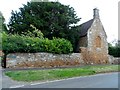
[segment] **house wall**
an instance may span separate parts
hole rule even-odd
[[[79,42],[78,40],[78,45],[76,50],[77,52],[81,52],[80,47],[87,47],[88,42],[87,41],[87,35],[83,37],[80,37]]]
[[[104,64],[109,63],[108,58],[108,46],[106,34],[104,30],[101,22],[99,18],[95,18],[97,19],[94,19],[93,23],[91,27],[91,29],[90,27],[88,31],[87,38],[88,43],[87,47],[81,47],[81,54],[83,55],[83,59],[85,62],[98,64]],[[102,45],[99,45],[100,44]]]
[[[80,39],[79,43],[80,47],[87,47],[88,42],[87,41],[87,35],[85,36],[80,38]]]

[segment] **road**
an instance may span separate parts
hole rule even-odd
[[[20,82],[14,81],[8,77],[3,74],[5,73],[2,73],[2,80],[0,79],[2,82],[2,88],[118,88],[118,73],[116,72],[112,73],[98,74],[96,75],[86,76],[73,78],[61,80],[50,81],[46,82],[29,82],[31,83]]]
[[[10,78],[4,74],[4,73],[1,68],[0,75],[0,80],[2,84],[0,84],[2,88],[9,88],[13,87],[20,86],[28,84],[29,83],[15,81]],[[1,89],[0,88],[0,90],[1,90]]]
[[[107,73],[105,74],[99,74],[90,76],[80,77],[68,79],[63,80],[59,80],[50,82],[39,83],[35,83],[30,85],[26,85],[21,88],[118,88],[118,73]]]

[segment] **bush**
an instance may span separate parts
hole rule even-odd
[[[115,57],[120,57],[120,46],[109,46],[108,51],[109,49],[109,54]]]
[[[2,45],[3,43],[2,47],[3,45],[2,49],[3,47],[3,52],[8,53],[21,52],[25,53],[32,52],[32,53],[37,52],[46,52],[60,54],[64,54],[71,53],[73,51],[72,44],[71,45],[70,41],[63,39],[57,38],[53,38],[53,40],[50,40],[46,38],[31,37],[27,36],[22,36],[15,34],[17,35],[8,35],[5,33],[3,33],[2,42],[3,40]]]
[[[58,38],[57,40],[57,38],[53,38],[53,40],[51,40],[45,39],[45,48],[47,52],[54,53],[63,54],[61,53],[65,54],[70,53],[73,51],[72,44],[67,40]],[[44,44],[43,43],[43,45],[44,45]]]
[[[0,31],[0,50],[2,50],[2,33]]]

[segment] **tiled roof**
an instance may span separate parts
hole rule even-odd
[[[91,26],[93,22],[93,19],[90,20],[80,25],[80,37],[85,36],[86,35],[88,30]]]

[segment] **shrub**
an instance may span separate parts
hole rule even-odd
[[[2,49],[2,33],[0,31],[0,52]]]
[[[50,40],[46,38],[31,37],[27,36],[22,36],[15,34],[17,35],[8,35],[5,33],[3,33],[2,42],[3,40],[2,44],[3,52],[7,53],[20,52],[26,53],[30,52],[34,53],[35,52],[46,52],[60,54],[64,54],[71,53],[73,51],[72,44],[71,45],[70,41],[63,39],[58,38],[54,38],[51,40]]]
[[[115,57],[120,57],[120,46],[109,46],[108,51],[109,49],[109,54]]]
[[[65,54],[70,53],[73,51],[72,45],[69,41],[62,38],[63,39],[57,38],[53,38],[53,40],[50,40],[46,39],[45,41],[45,45],[46,43],[45,47],[47,51],[47,52],[54,53],[63,54],[61,53]]]

